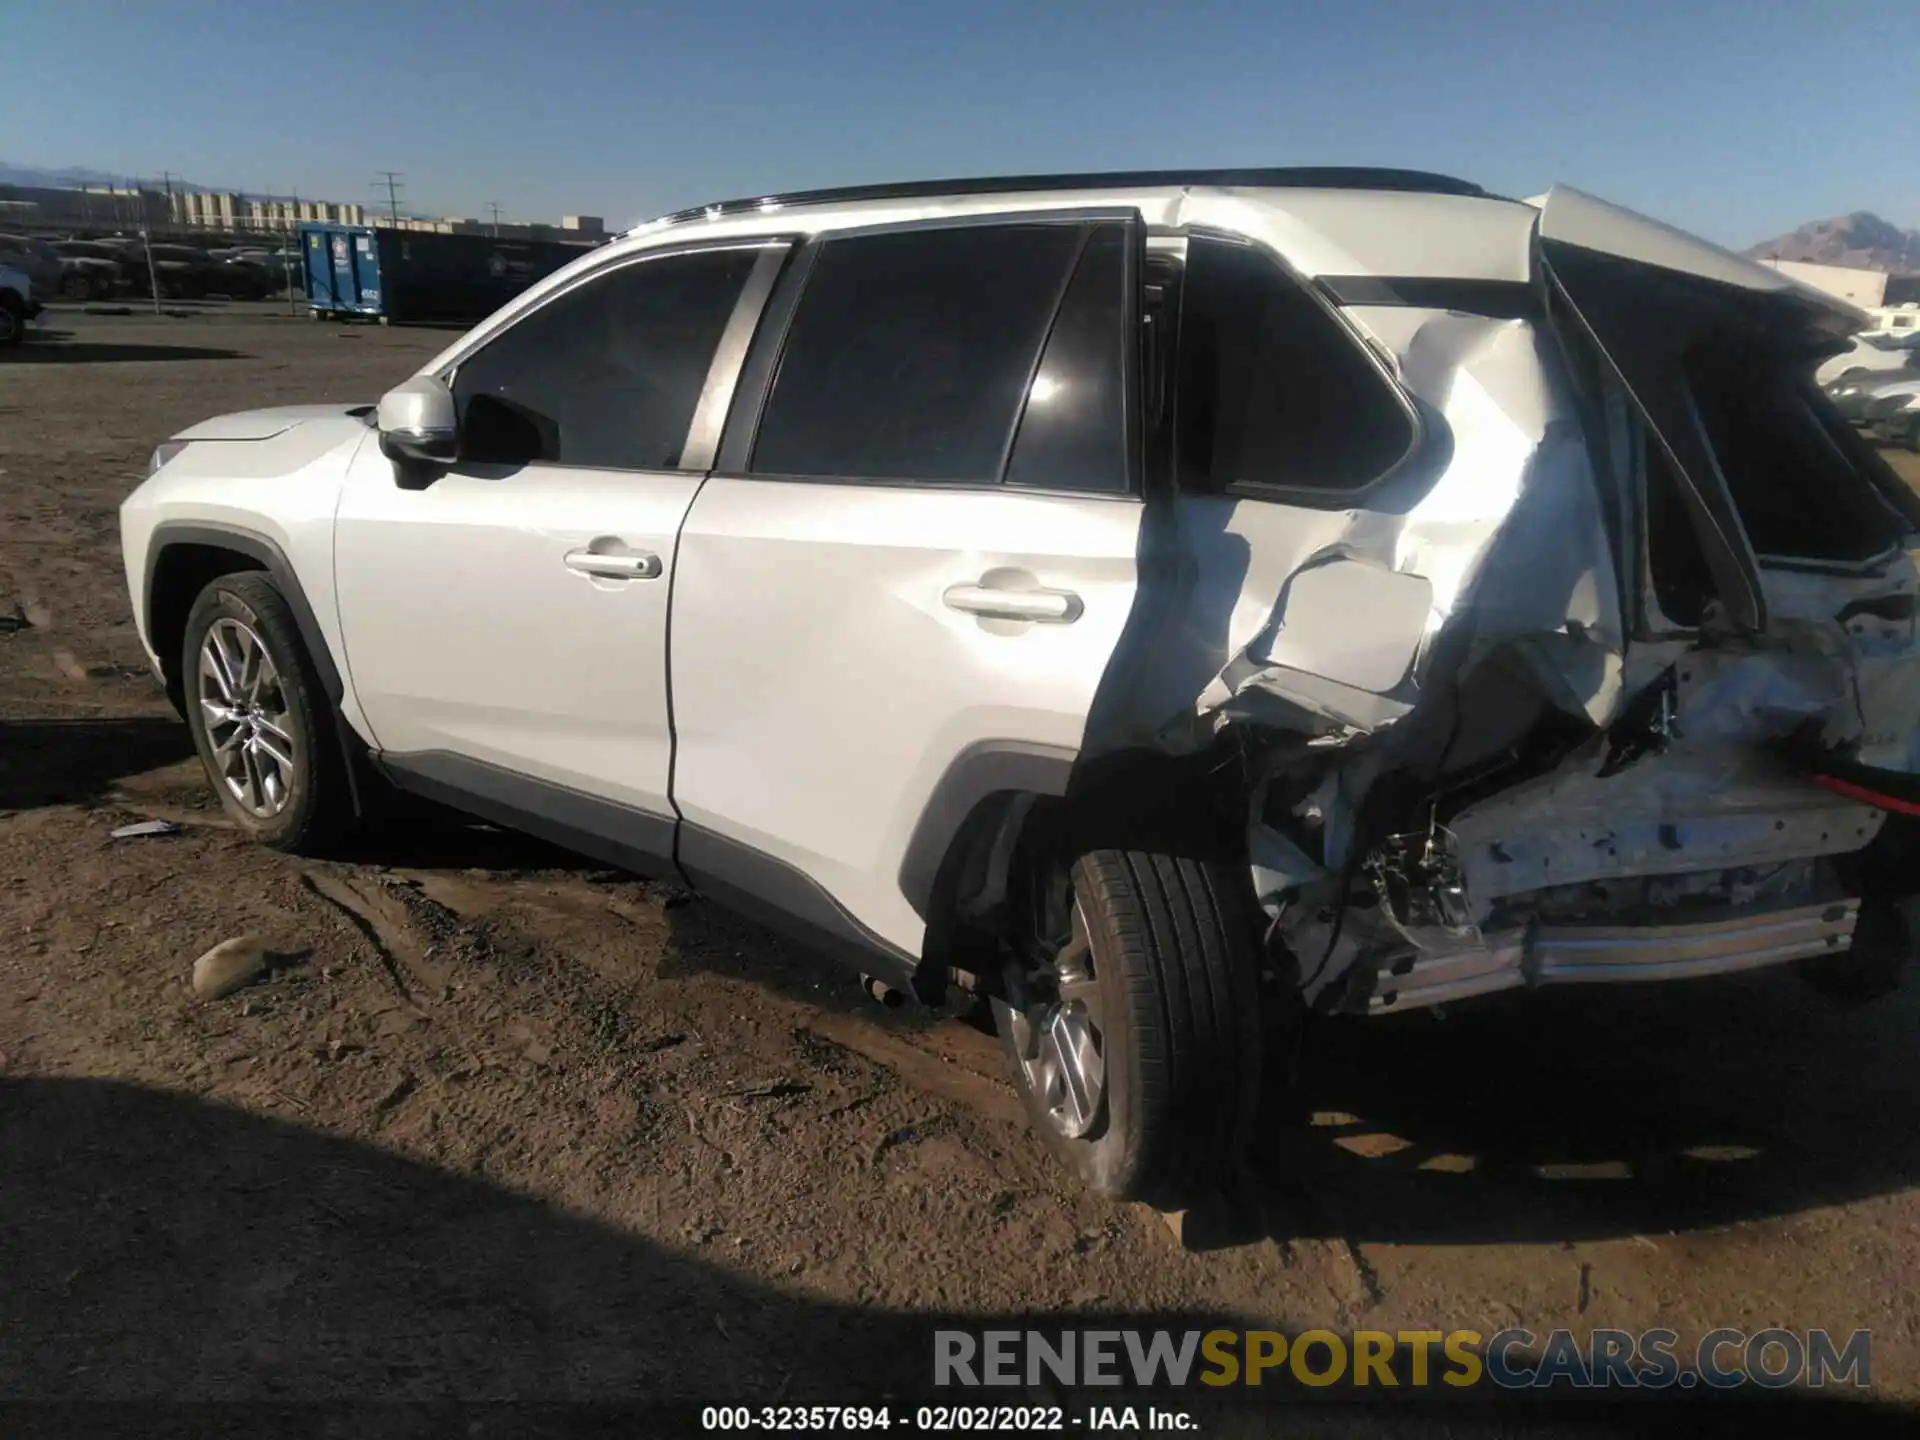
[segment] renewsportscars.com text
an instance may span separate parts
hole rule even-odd
[[[1561,1328],[1542,1336],[1512,1327],[1486,1336],[1475,1330],[1355,1331],[1350,1337],[1319,1328],[1290,1336],[1274,1331],[1194,1330],[935,1331],[934,1380],[937,1386],[968,1387],[1054,1385],[1139,1388],[1284,1384],[1312,1387],[1599,1388],[1871,1386],[1870,1332],[1715,1329],[1687,1348],[1672,1330],[1595,1330],[1583,1338]]]

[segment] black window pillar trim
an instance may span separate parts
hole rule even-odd
[[[1064,302],[1084,257],[1093,231],[1091,223],[1079,226],[1079,234],[1073,253],[1069,258],[1051,302],[1047,326],[1031,359],[1021,401],[1011,415],[995,472],[995,482],[1004,486],[1012,457],[1030,405],[1033,385],[1044,362],[1059,321]]]

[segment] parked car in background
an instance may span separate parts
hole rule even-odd
[[[1878,371],[1897,370],[1914,363],[1916,354],[1920,352],[1920,334],[1869,332],[1854,336],[1848,350],[1822,362],[1813,373],[1816,383],[1825,386],[1836,380]]]
[[[1238,170],[949,181],[730,201],[655,221],[537,281],[375,404],[290,406],[207,419],[164,442],[119,514],[134,625],[235,827],[273,847],[324,851],[386,782],[745,907],[921,998],[988,997],[1032,1123],[1062,1162],[1102,1194],[1167,1201],[1233,1161],[1292,1061],[1305,1011],[1381,1016],[1509,989],[1675,980],[1797,961],[1821,991],[1863,1000],[1892,989],[1911,951],[1912,815],[1920,806],[1919,499],[1809,382],[1813,359],[1849,335],[1859,315],[1758,265],[1571,189],[1512,202],[1460,181],[1397,170]],[[1497,1051],[1481,1088],[1549,1082],[1500,1072]]]
[[[1859,371],[1832,382],[1824,387],[1837,412],[1851,424],[1866,425],[1881,393],[1886,387],[1920,379],[1920,350],[1915,350],[1905,367],[1895,370]]]
[[[69,299],[100,299],[112,296],[128,286],[124,275],[129,260],[123,246],[105,243],[67,240],[49,242],[62,263],[61,293]]]
[[[264,273],[252,266],[227,264],[202,248],[171,243],[152,244],[152,285],[157,285],[161,299],[197,299],[211,294],[244,299],[259,299],[268,293]],[[137,292],[148,293],[150,285],[141,253],[136,251],[133,278]]]
[[[288,267],[287,255],[278,250],[247,248],[238,251],[233,258],[259,266],[265,272],[272,287],[277,290],[285,287]]]
[[[225,267],[228,285],[238,287],[231,291],[237,298],[256,299],[263,298],[280,288],[266,264],[253,254],[234,252],[223,257],[221,263]]]
[[[1862,407],[1860,423],[1878,439],[1901,444],[1914,451],[1920,451],[1920,370],[1900,372],[1900,378],[1885,381],[1871,389]]]
[[[35,299],[44,302],[60,294],[64,267],[60,256],[49,243],[36,237],[0,233],[0,262],[27,275]]]
[[[0,347],[9,347],[20,344],[24,340],[28,323],[43,308],[34,296],[31,280],[27,272],[0,263]]]

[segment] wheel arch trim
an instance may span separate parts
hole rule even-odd
[[[162,563],[168,550],[183,546],[227,550],[253,560],[265,571],[288,604],[311,660],[319,674],[327,699],[338,708],[345,694],[342,675],[295,570],[280,546],[266,535],[242,527],[207,521],[164,521],[154,527],[148,542],[142,586],[150,645],[166,661],[151,632]]]
[[[922,919],[932,923],[937,909],[940,882],[954,844],[965,835],[969,821],[980,805],[998,793],[1019,793],[1056,797],[1066,796],[1079,752],[1056,746],[1008,739],[979,742],[964,749],[954,758],[932,791],[908,840],[897,875],[901,891]]]

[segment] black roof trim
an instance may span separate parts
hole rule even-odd
[[[711,214],[739,214],[770,203],[783,206],[851,203],[861,201],[1062,190],[1190,186],[1244,188],[1316,188],[1394,191],[1484,198],[1487,192],[1473,183],[1442,175],[1414,170],[1366,167],[1301,167],[1098,172],[962,178],[841,187],[727,201],[686,209],[663,218],[671,223],[695,219]]]

